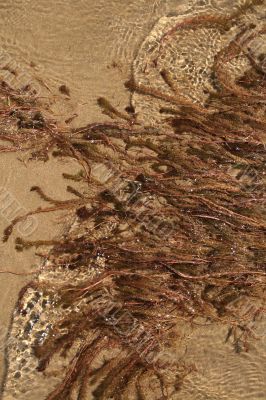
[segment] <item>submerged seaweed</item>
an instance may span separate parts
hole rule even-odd
[[[250,314],[243,314],[239,300],[245,298],[257,298],[262,305],[265,294],[265,150],[265,74],[262,57],[257,63],[251,62],[245,75],[233,82],[227,68],[228,61],[244,53],[238,42],[247,31],[246,26],[242,32],[219,53],[213,66],[217,90],[204,106],[192,102],[175,92],[168,71],[161,71],[166,82],[173,90],[172,96],[135,82],[133,78],[127,84],[128,89],[166,101],[170,110],[160,110],[167,116],[163,126],[152,127],[139,125],[134,118],[116,110],[102,97],[98,102],[113,117],[119,117],[123,122],[96,123],[70,131],[60,131],[54,122],[48,121],[38,112],[37,105],[30,102],[23,95],[3,86],[1,112],[2,126],[13,125],[12,133],[2,133],[0,138],[12,144],[1,147],[1,151],[31,150],[33,158],[47,159],[52,150],[54,156],[75,158],[81,164],[81,172],[76,176],[64,175],[66,179],[82,182],[85,188],[82,192],[69,186],[74,200],[60,201],[50,198],[38,187],[31,188],[49,204],[15,220],[6,230],[4,240],[8,240],[14,226],[29,215],[65,209],[75,214],[79,229],[56,242],[27,242],[20,238],[16,239],[19,251],[30,246],[54,245],[49,257],[50,267],[71,270],[87,270],[87,277],[76,282],[63,284],[38,280],[32,282],[33,288],[49,294],[57,292],[57,306],[69,310],[35,346],[34,351],[39,360],[39,372],[44,371],[56,354],[64,357],[72,348],[77,349],[63,380],[45,400],[69,400],[75,393],[78,400],[87,399],[90,389],[95,399],[128,399],[127,390],[132,390],[138,399],[146,398],[144,382],[155,379],[162,399],[168,399],[173,390],[178,390],[182,380],[192,367],[174,356],[182,320],[193,322],[198,320],[219,321],[230,326],[228,338],[234,333],[237,352],[247,347],[250,333],[248,322],[264,311],[263,306]],[[94,171],[100,167],[108,170],[108,178],[102,182]],[[192,23],[223,24],[227,21],[200,18]],[[255,34],[252,28],[244,46],[254,39]],[[173,31],[166,34],[169,41]],[[265,30],[260,30],[257,35],[265,34]]]

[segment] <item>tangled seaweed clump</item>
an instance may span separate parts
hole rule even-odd
[[[48,197],[40,187],[31,188],[50,204],[15,220],[6,230],[4,240],[8,239],[17,223],[31,214],[66,209],[75,215],[75,227],[63,239],[52,242],[27,242],[18,237],[16,246],[20,251],[30,246],[53,245],[46,264],[47,271],[59,271],[61,275],[74,272],[78,279],[37,279],[24,289],[19,302],[19,310],[23,315],[23,295],[31,287],[54,299],[54,307],[60,310],[60,317],[53,323],[44,339],[35,343],[34,352],[39,361],[38,368],[40,374],[48,368],[54,357],[72,357],[62,380],[48,396],[46,400],[86,399],[91,391],[95,399],[128,399],[130,391],[139,399],[150,398],[145,385],[149,381],[153,383],[153,398],[169,399],[193,367],[175,355],[182,338],[181,324],[208,321],[227,324],[237,352],[248,348],[248,337],[252,334],[249,323],[265,311],[265,184],[265,81],[264,58],[250,59],[245,50],[257,35],[264,35],[266,30],[255,31],[253,26],[248,36],[246,26],[240,34],[218,53],[213,66],[216,89],[202,106],[175,93],[167,71],[160,71],[174,92],[170,95],[135,82],[133,78],[127,84],[128,89],[169,103],[169,110],[161,109],[166,118],[162,126],[145,126],[115,109],[103,98],[98,101],[109,115],[119,117],[121,122],[94,123],[79,129],[60,131],[55,124],[33,114],[34,104],[22,102],[19,94],[2,87],[2,98],[10,97],[10,103],[1,106],[2,126],[13,125],[12,133],[3,133],[1,139],[12,143],[11,147],[3,146],[2,151],[32,150],[33,157],[46,159],[51,152],[55,156],[75,158],[81,165],[81,172],[76,176],[64,175],[66,179],[82,182],[84,190],[79,191],[69,186],[74,200],[60,201]],[[249,68],[234,82],[228,72],[228,62],[241,55],[247,57]],[[247,312],[242,303],[258,299],[258,307]],[[239,47],[239,41],[245,33],[245,39]],[[203,24],[201,18],[194,23]]]

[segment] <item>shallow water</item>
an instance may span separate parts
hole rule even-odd
[[[19,74],[24,74],[34,81],[35,86],[39,87],[37,78],[41,78],[50,89],[58,106],[56,110],[59,115],[68,116],[77,113],[76,125],[89,121],[100,115],[95,101],[97,97],[106,94],[117,106],[126,107],[128,95],[123,87],[123,83],[130,73],[131,63],[140,44],[159,17],[175,11],[179,1],[155,1],[135,0],[126,2],[122,0],[108,1],[81,0],[73,2],[69,0],[57,2],[41,0],[37,2],[26,0],[14,1],[3,1],[0,12],[0,30],[1,46],[8,51]],[[64,83],[70,88],[71,99],[62,103],[63,97],[58,91],[58,87]]]
[[[31,82],[52,106],[55,118],[63,122],[70,117],[76,116],[70,124],[77,126],[103,118],[96,102],[97,97],[105,96],[121,110],[129,104],[129,93],[123,88],[123,82],[130,77],[131,65],[140,45],[160,16],[176,13],[180,2],[157,0],[152,1],[138,0],[129,1],[121,0],[108,1],[104,0],[79,0],[74,2],[69,0],[48,1],[18,0],[4,0],[1,5],[0,14],[0,26],[1,54],[9,59],[10,70],[16,71],[17,76],[5,70],[0,70],[1,78],[11,81],[19,87]],[[199,328],[192,333],[189,349],[186,355],[188,361],[196,364],[198,371],[191,376],[182,390],[175,398],[184,400],[205,399],[214,400],[218,399],[253,400],[266,398],[266,346],[264,334],[266,323],[262,321],[259,330],[260,342],[254,341],[248,354],[235,354],[230,345],[224,343],[225,332],[218,327],[208,328]],[[10,175],[9,184],[10,189],[26,208],[39,206],[38,200],[28,195],[28,189],[35,183],[37,178],[45,180],[45,186],[53,193],[56,186],[56,196],[64,195],[64,185],[57,185],[60,180],[59,166],[55,175],[55,166],[48,163],[45,172],[40,165],[39,175],[30,167],[21,173],[21,162],[15,157],[6,155],[1,164],[2,175],[0,185],[6,185],[6,177]],[[5,333],[18,291],[26,280],[10,276],[1,278],[0,286],[4,293],[0,300],[2,312],[0,316],[1,326]],[[13,242],[7,247],[1,248],[1,268],[8,265],[13,271],[30,270],[32,264],[38,261],[31,251],[19,255],[13,251]],[[48,216],[45,221],[47,237],[54,236],[54,217]],[[63,83],[70,89],[70,97],[61,94],[58,89]],[[1,228],[6,227],[6,221],[1,217]],[[2,334],[0,344],[2,351],[5,334]],[[32,400],[36,399],[33,394]]]
[[[61,1],[5,0],[1,3],[0,16],[0,77],[16,87],[22,87],[30,82],[52,106],[55,119],[63,121],[76,115],[71,125],[77,126],[103,118],[96,101],[97,97],[105,95],[117,106],[122,108],[128,105],[129,96],[122,84],[129,77],[132,60],[140,44],[160,15],[164,14],[169,7],[175,8],[175,2],[154,1],[148,4],[143,0],[124,2],[123,0],[109,1],[82,0],[74,2],[68,0]],[[0,186],[8,187],[10,192],[23,208],[34,208],[40,205],[39,200],[29,193],[29,189],[41,179],[44,183],[47,190],[65,198],[65,183],[60,184],[60,166],[54,167],[48,163],[47,168],[28,168],[18,160],[16,155],[1,155],[1,167]],[[1,330],[0,337],[1,354],[0,359],[0,376],[3,372],[4,358],[4,344],[11,313],[14,307],[18,292],[28,278],[9,275],[1,275],[0,287],[3,293],[0,299],[1,310],[0,321]],[[0,249],[1,269],[24,272],[32,271],[31,266],[39,262],[32,250],[19,254],[14,251],[14,243],[12,241]],[[45,227],[38,231],[46,234],[48,238],[54,237],[55,231],[54,225],[55,216],[46,216]],[[71,97],[63,96],[58,89],[63,83],[69,87]],[[0,221],[1,233],[9,222],[1,215]],[[5,70],[6,64],[10,71]],[[59,172],[54,174],[55,169]],[[15,75],[11,71],[15,71]]]

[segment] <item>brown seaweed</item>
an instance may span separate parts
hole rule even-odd
[[[88,268],[88,278],[79,283],[48,287],[40,282],[33,282],[34,287],[47,291],[56,291],[61,305],[71,311],[51,329],[44,343],[35,346],[35,353],[39,360],[39,372],[44,371],[55,354],[64,355],[78,342],[78,349],[60,385],[45,400],[67,400],[78,389],[78,400],[85,400],[92,384],[94,399],[126,399],[128,387],[133,384],[137,399],[145,399],[144,381],[154,376],[160,390],[162,399],[169,399],[169,390],[176,390],[192,367],[175,358],[166,358],[163,349],[174,349],[180,321],[184,320],[193,323],[196,317],[231,324],[226,341],[233,335],[236,352],[246,347],[250,332],[245,321],[256,316],[243,315],[233,304],[237,299],[253,297],[262,298],[265,294],[265,198],[264,189],[265,159],[264,134],[266,126],[265,109],[265,80],[253,79],[261,74],[253,64],[242,80],[232,83],[226,67],[228,58],[239,55],[240,36],[218,55],[213,70],[219,84],[219,90],[206,107],[192,103],[173,89],[171,96],[158,90],[138,84],[133,79],[126,85],[130,89],[168,102],[173,109],[168,119],[168,126],[154,128],[133,124],[132,119],[117,111],[105,100],[99,101],[113,115],[128,120],[124,125],[118,122],[96,123],[71,131],[59,131],[53,121],[42,120],[42,125],[19,126],[14,136],[1,138],[11,143],[11,150],[32,151],[33,157],[48,157],[52,149],[63,157],[74,157],[81,165],[84,171],[76,176],[65,175],[65,179],[80,180],[88,185],[84,194],[70,187],[69,191],[75,196],[72,200],[58,201],[47,196],[40,187],[31,188],[51,206],[40,208],[16,219],[5,231],[4,241],[8,239],[15,224],[32,214],[60,210],[73,210],[80,224],[93,226],[92,231],[50,242],[40,241],[28,242],[18,237],[16,244],[19,251],[32,246],[53,245],[50,257],[55,268],[57,262],[69,269]],[[11,91],[12,105],[2,105],[0,112],[3,121],[11,116],[15,126],[19,111],[31,115],[32,104],[21,104],[20,94]],[[105,163],[113,172],[110,187],[95,181],[90,175],[93,162]],[[106,261],[105,266],[95,278],[90,277],[90,269],[99,253]],[[191,22],[225,25],[231,20],[212,19],[208,16]],[[103,235],[97,235],[101,227],[111,221],[111,229]],[[77,312],[76,307],[81,298],[86,300],[84,307]],[[161,71],[165,80],[171,88],[171,80],[166,71]],[[109,350],[110,354],[103,360],[103,355]],[[252,179],[242,180],[251,173]],[[185,140],[188,131],[190,140]]]

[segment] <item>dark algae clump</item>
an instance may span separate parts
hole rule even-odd
[[[216,56],[212,71],[216,87],[205,104],[196,104],[176,92],[170,74],[165,70],[160,73],[172,91],[171,95],[131,79],[126,85],[131,91],[165,101],[169,106],[160,110],[165,119],[163,125],[147,126],[137,123],[137,116],[118,111],[103,97],[97,102],[114,120],[110,122],[96,123],[74,130],[59,131],[54,122],[45,119],[25,95],[1,86],[1,125],[13,125],[12,133],[1,132],[1,138],[10,144],[1,146],[2,151],[31,151],[31,157],[45,159],[51,155],[63,158],[76,158],[82,170],[76,175],[63,175],[69,182],[68,190],[73,196],[72,200],[59,201],[46,195],[40,186],[33,187],[32,191],[46,201],[47,205],[17,219],[6,229],[4,239],[8,240],[15,225],[29,215],[63,210],[75,216],[75,228],[59,240],[29,242],[17,237],[16,245],[19,251],[30,246],[54,245],[48,256],[47,270],[76,273],[77,280],[34,280],[21,294],[18,310],[22,310],[23,295],[29,287],[55,298],[54,307],[62,311],[43,339],[33,345],[40,375],[45,372],[55,357],[65,358],[71,353],[71,359],[59,384],[51,392],[45,400],[89,399],[92,392],[94,399],[128,399],[130,393],[140,400],[148,398],[171,399],[193,367],[186,364],[185,357],[174,356],[182,339],[179,328],[182,324],[198,321],[219,322],[229,325],[227,340],[231,340],[237,352],[247,350],[252,333],[248,323],[264,312],[265,284],[266,271],[265,264],[265,112],[266,91],[264,57],[253,58],[247,50],[258,36],[265,36],[265,28],[257,30],[252,26],[246,26]],[[202,16],[188,21],[188,30],[199,24],[227,29],[231,19]],[[245,73],[234,81],[228,67],[229,61],[241,56],[249,63]],[[257,299],[259,305],[255,312],[243,314],[240,300]],[[176,26],[162,38],[162,50],[173,34],[180,27]],[[153,393],[147,390],[148,382],[153,382]],[[71,187],[79,181],[83,189]]]

